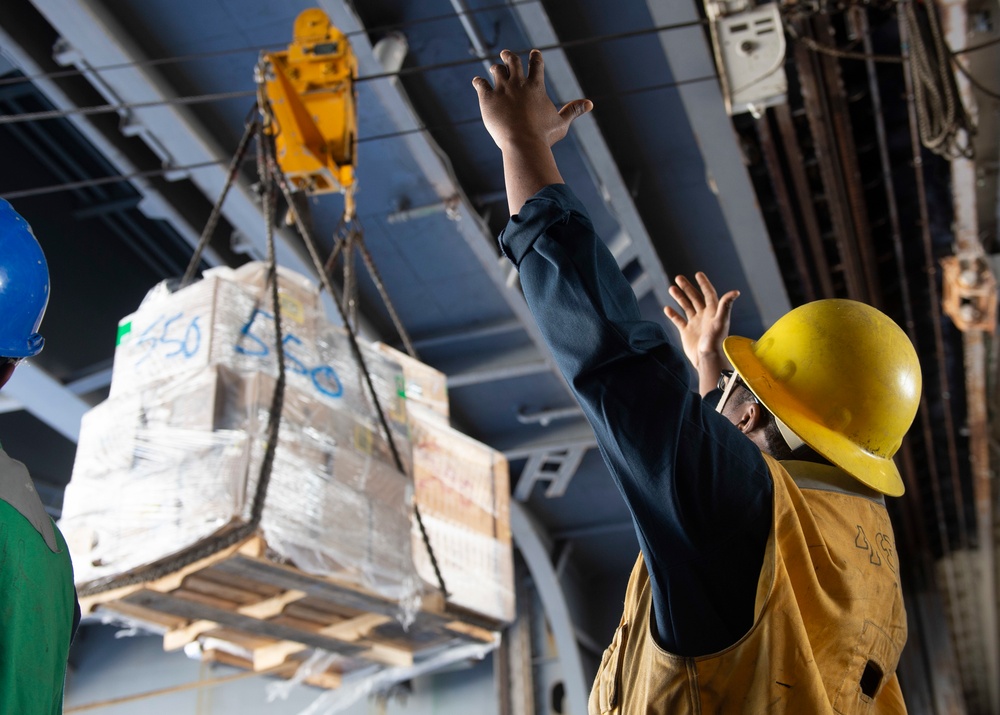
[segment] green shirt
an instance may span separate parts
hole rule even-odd
[[[50,518],[43,528],[55,543],[56,551],[50,549],[35,523],[40,505],[24,465],[8,457],[0,448],[0,714],[47,715],[62,712],[63,692],[68,653],[79,615],[70,556],[64,539]]]

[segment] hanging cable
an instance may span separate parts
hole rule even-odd
[[[323,288],[329,293],[340,315],[351,350],[361,373],[379,423],[386,437],[391,456],[398,471],[404,474],[408,474],[396,445],[387,419],[376,392],[365,360],[362,354],[354,331],[341,304],[336,298],[336,294],[318,252],[317,243],[311,231],[305,224],[297,211],[292,211],[292,217],[312,259],[315,268],[320,277]],[[449,595],[417,503],[413,503],[413,509],[421,535],[442,594]],[[287,204],[291,206],[293,201],[291,189],[281,172],[275,166],[275,175],[280,189]]]
[[[908,61],[912,73],[915,106],[921,142],[929,150],[946,158],[972,158],[974,154],[973,138],[976,130],[972,120],[960,97],[952,66],[952,60],[940,27],[936,9],[931,3],[926,5],[926,22],[921,22],[913,2],[903,2],[899,7],[909,31],[910,43]]]
[[[797,35],[789,25],[786,29],[794,41],[802,44],[813,51],[843,59],[849,59],[871,61],[883,63],[901,64],[906,60],[901,56],[857,52],[824,46],[812,39]],[[978,80],[957,60],[957,56],[961,54],[971,52],[1000,43],[1000,39],[993,40],[962,50],[950,51],[950,59],[956,68],[979,90],[986,95],[996,99],[1000,99],[1000,93],[985,86]]]
[[[272,172],[274,166],[272,138],[263,129],[263,122],[258,123],[257,162],[261,200],[266,233],[268,276],[274,320],[275,342],[275,352],[278,371],[268,417],[266,445],[248,524],[254,531],[260,522],[264,508],[279,436],[281,416],[283,409],[286,377],[285,368],[284,343],[281,324],[282,313],[278,287],[278,280],[274,233],[274,208],[277,198],[275,191],[276,177]]]
[[[815,52],[843,59],[852,59],[888,63],[900,64],[905,60],[901,55],[887,55],[853,51],[824,45],[811,38],[800,35],[796,30],[793,23],[787,21],[787,16],[783,16],[785,33],[794,41]]]
[[[343,255],[343,277],[344,294],[342,302],[345,314],[349,315],[352,323],[356,323],[357,297],[357,283],[356,274],[353,268],[353,256],[355,249],[362,259],[407,353],[412,357],[418,359],[418,354],[393,304],[372,256],[364,240],[364,233],[359,220],[349,222],[341,221],[334,233],[334,246],[323,268],[324,273],[331,275],[338,256]]]
[[[363,355],[349,313],[351,306],[345,303],[352,291],[349,278],[343,294],[345,305],[338,301],[329,276],[319,255],[318,244],[311,230],[304,221],[300,211],[294,209],[295,203],[291,187],[272,152],[266,159],[267,165],[258,167],[259,174],[271,176],[290,210],[289,214],[307,248],[323,287],[331,297],[340,317],[351,351],[360,373],[378,423],[385,437],[395,467],[402,474],[413,477],[403,461],[384,410],[373,383],[371,372]],[[261,135],[268,135],[275,120],[265,88],[266,73],[262,60],[258,63],[255,74],[258,102],[262,118]],[[419,529],[442,595],[447,596],[448,591],[418,506],[414,501],[413,509]],[[359,229],[353,224],[353,213],[346,212],[341,225],[345,230],[341,240],[344,244],[345,261],[349,263],[350,251]],[[268,215],[269,229],[272,223]]]
[[[994,99],[1000,100],[1000,92],[991,89],[985,86],[972,75],[959,60],[955,53],[952,53],[951,61],[956,69],[963,74],[970,83],[978,90],[982,93]]]
[[[245,130],[230,164],[225,185],[213,207],[192,257],[180,283],[180,288],[187,286],[193,278],[201,259],[202,254],[207,247],[214,232],[220,216],[222,207],[229,192],[238,177],[240,167],[252,137],[259,132],[259,124],[255,116],[246,123]]]
[[[371,278],[384,304],[392,322],[402,342],[407,354],[416,359],[418,356],[414,346],[389,296],[379,272],[363,238],[357,242],[357,246]]]
[[[143,102],[125,102],[117,104],[107,104],[59,110],[46,110],[42,111],[9,115],[0,115],[0,125],[61,118],[78,115],[86,116],[98,114],[116,113],[122,110],[141,109],[164,106],[189,105],[250,97],[255,95],[255,91],[246,90],[242,91],[223,92],[182,97],[175,97],[165,100],[155,100]]]
[[[799,35],[790,22],[784,22],[786,33],[796,42],[815,52],[843,59],[852,59],[908,65],[912,77],[921,143],[929,150],[946,158],[972,158],[974,154],[973,138],[977,130],[970,114],[961,100],[954,74],[951,68],[952,64],[967,77],[972,84],[989,96],[1000,97],[973,78],[955,57],[956,53],[948,47],[940,27],[936,9],[931,3],[924,3],[926,21],[922,21],[913,2],[901,2],[898,6],[899,17],[906,22],[908,30],[908,43],[899,56],[850,51],[824,45],[810,38]],[[992,41],[961,50],[969,52],[989,46]]]
[[[172,167],[164,167],[118,175],[88,179],[4,193],[4,198],[10,200],[48,194],[66,190],[74,190],[140,179],[163,177],[170,173],[191,171],[203,168],[219,166],[224,162],[219,160]]]

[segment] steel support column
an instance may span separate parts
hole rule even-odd
[[[574,627],[567,603],[540,530],[524,507],[516,501],[510,503],[511,531],[514,542],[526,562],[543,606],[556,643],[566,697],[566,715],[585,715],[587,711],[587,701],[590,688],[585,677]]]

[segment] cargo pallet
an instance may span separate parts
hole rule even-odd
[[[311,675],[305,682],[328,689],[340,686],[342,676],[365,666],[410,666],[423,655],[461,644],[494,642],[501,625],[471,613],[458,613],[437,593],[424,597],[412,623],[405,627],[398,621],[399,603],[352,584],[304,572],[292,566],[268,560],[265,540],[258,534],[175,571],[145,583],[120,587],[80,598],[82,613],[110,613],[162,633],[165,651],[177,650],[199,640],[203,658],[258,672],[269,671],[289,678],[295,670],[280,668],[305,659],[316,648],[343,656],[325,672]]]

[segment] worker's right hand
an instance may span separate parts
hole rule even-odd
[[[529,56],[527,75],[524,72],[521,59],[510,50],[503,50],[500,56],[503,63],[493,65],[490,70],[494,80],[494,87],[483,77],[475,77],[472,82],[478,94],[480,107],[485,126],[498,147],[505,152],[518,145],[533,147],[539,146],[550,147],[565,136],[572,121],[592,108],[593,104],[590,100],[580,99],[568,103],[558,110],[547,95],[544,82],[544,64],[540,50],[532,50]]]
[[[732,290],[719,297],[714,286],[702,271],[695,274],[697,286],[680,274],[675,279],[676,285],[669,287],[669,293],[683,311],[683,316],[670,306],[664,306],[664,313],[678,329],[685,354],[694,367],[701,372],[702,362],[711,363],[713,371],[720,362],[723,368],[729,365],[724,355],[722,344],[729,332],[732,306],[739,294],[739,290]],[[718,373],[713,378],[718,380]]]

